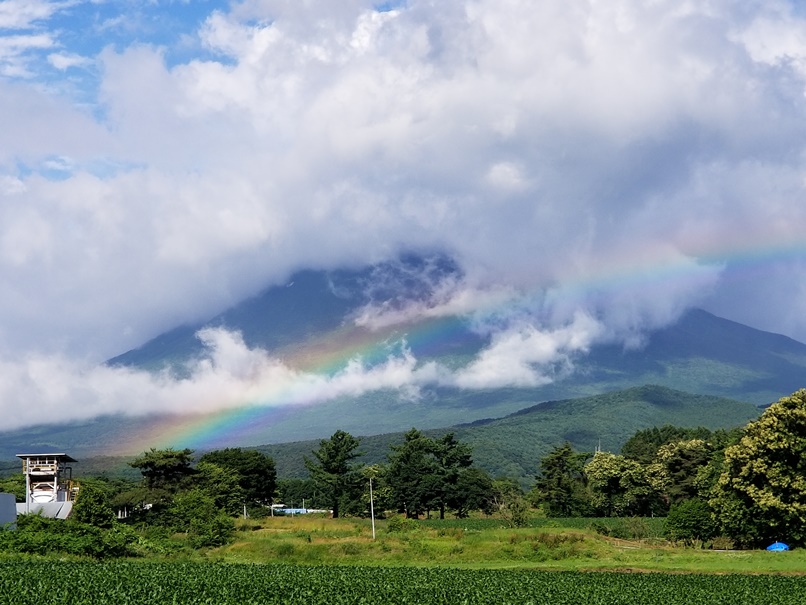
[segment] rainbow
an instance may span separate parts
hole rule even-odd
[[[641,256],[637,261],[624,258],[607,270],[603,267],[578,272],[578,278],[557,283],[558,295],[579,301],[588,293],[645,288],[675,280],[688,280],[693,284],[727,274],[727,279],[744,280],[767,271],[770,264],[786,261],[803,261],[806,256],[804,244],[792,241],[748,249],[736,243],[715,251],[706,245],[700,247],[700,255],[695,259],[662,251]],[[443,353],[451,347],[464,352],[466,362],[470,353],[481,346],[482,340],[467,329],[467,320],[454,316],[442,316],[376,331],[351,325],[347,325],[280,352],[278,356],[287,364],[308,376],[331,377],[343,370],[350,360],[360,359],[368,367],[381,363],[400,350],[403,343],[423,358]],[[118,453],[133,454],[151,447],[172,447],[198,449],[214,449],[234,444],[255,445],[266,442],[260,436],[266,428],[281,420],[300,405],[316,405],[322,398],[302,399],[290,396],[296,385],[280,385],[238,407],[206,414],[169,416],[150,421],[119,442]],[[528,301],[544,298],[551,289],[544,287],[517,299],[513,298],[497,307],[491,306],[481,312],[506,314],[507,307],[528,306]]]
[[[355,326],[343,326],[326,334],[315,337],[303,344],[277,352],[283,362],[309,376],[332,377],[344,369],[351,360],[360,359],[367,368],[382,363],[392,355],[400,354],[404,347],[417,351],[419,355],[430,356],[445,351],[446,345],[467,350],[478,346],[480,339],[469,331],[465,321],[456,317],[438,317],[415,323],[375,331]],[[165,415],[150,419],[139,428],[122,437],[114,448],[119,455],[135,454],[151,447],[163,448],[168,447],[206,450],[230,446],[234,443],[256,445],[266,442],[260,437],[265,428],[282,419],[300,406],[311,405],[321,402],[319,397],[300,401],[299,385],[291,384],[269,389],[255,400],[246,402],[243,406],[204,414]]]

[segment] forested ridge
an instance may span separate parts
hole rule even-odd
[[[494,515],[513,527],[527,524],[531,516],[600,517],[666,516],[667,537],[687,543],[756,547],[783,536],[795,546],[806,543],[801,521],[806,508],[806,390],[800,390],[768,407],[758,419],[733,430],[663,426],[637,431],[618,452],[576,450],[568,441],[553,448],[540,460],[529,492],[511,478],[494,477],[474,464],[472,447],[450,432],[433,438],[413,428],[389,448],[384,461],[370,465],[360,462],[361,439],[339,430],[304,457],[308,478],[278,478],[274,460],[259,451],[230,448],[205,453],[195,460],[192,450],[151,449],[129,462],[142,476],[140,481],[84,477],[71,518],[65,523],[31,515],[20,517],[17,531],[0,532],[0,548],[16,552],[74,551],[94,556],[137,555],[180,548],[173,538],[180,534],[183,546],[202,548],[224,544],[233,538],[235,517],[245,514],[257,516],[283,513],[271,506],[276,503],[329,510],[333,516],[401,515],[408,522],[431,517],[466,517],[474,513]],[[20,474],[3,480],[0,488],[22,496],[25,481]]]

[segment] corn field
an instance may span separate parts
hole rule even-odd
[[[145,604],[278,605],[397,604],[545,604],[549,605],[606,604],[653,604],[765,605],[806,603],[806,578],[790,576],[708,575],[683,574],[544,572],[537,571],[351,567],[158,562],[58,562],[20,561],[0,563],[0,603],[19,605]]]

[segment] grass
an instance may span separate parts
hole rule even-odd
[[[630,540],[608,537],[586,528],[550,526],[521,528],[492,527],[477,529],[463,528],[452,522],[419,522],[413,527],[393,523],[391,532],[389,520],[376,520],[376,540],[372,539],[370,522],[366,520],[297,516],[241,522],[236,542],[210,552],[209,556],[224,562],[316,564],[335,565],[442,567],[479,569],[511,568],[579,571],[646,571],[661,572],[802,574],[806,568],[806,549],[777,553],[762,551],[719,551],[677,547],[657,538]]]

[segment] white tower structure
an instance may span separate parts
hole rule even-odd
[[[49,517],[66,518],[72,508],[72,504],[78,488],[72,483],[72,467],[67,465],[77,461],[66,453],[43,453],[39,454],[16,454],[22,461],[24,474],[26,482],[26,502],[18,505],[18,513],[40,512],[45,516]]]

